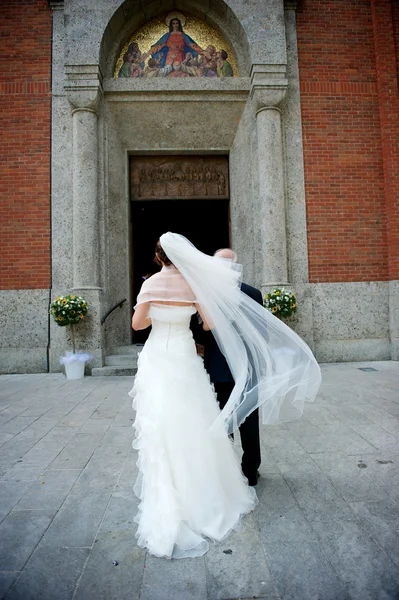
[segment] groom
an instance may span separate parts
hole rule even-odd
[[[220,350],[214,337],[211,332],[206,332],[201,329],[201,334],[194,326],[194,336],[197,342],[204,346],[204,365],[214,386],[218,402],[221,409],[225,406],[234,387],[234,380],[224,356]],[[249,485],[255,486],[260,476],[258,471],[261,461],[259,430],[259,420],[258,409],[255,409],[239,427],[243,452],[241,465],[243,474],[247,477]],[[241,283],[241,291],[263,306],[262,292],[247,284]],[[215,256],[237,262],[237,256],[233,250],[226,248],[216,251]]]

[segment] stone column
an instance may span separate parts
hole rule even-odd
[[[262,249],[261,284],[263,292],[273,286],[288,285],[287,249],[285,201],[284,186],[284,166],[281,112],[278,106],[284,97],[286,88],[284,85],[279,88],[265,89],[255,89],[253,95],[255,101],[258,154],[259,190],[259,222],[260,238]]]
[[[77,348],[94,354],[94,359],[89,366],[103,366],[103,334],[101,325],[102,305],[102,290],[100,286],[99,229],[98,151],[98,110],[100,95],[100,87],[86,80],[84,89],[80,89],[74,80],[69,84],[68,98],[71,108],[73,136],[72,145],[72,180],[73,242],[72,262],[73,266],[73,292],[84,297],[88,301],[89,315],[76,329]]]
[[[97,141],[97,115],[95,109],[88,107],[79,107],[72,110],[73,122],[73,270],[73,288],[99,288],[98,210],[98,185],[97,164],[98,160]]]
[[[283,284],[288,281],[287,258],[287,248],[285,214],[284,183],[284,175],[280,110],[274,106],[267,106],[257,109],[256,118],[258,142],[259,188],[262,252],[264,258],[262,272],[262,287]]]

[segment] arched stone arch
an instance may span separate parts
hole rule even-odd
[[[116,61],[123,47],[131,35],[145,23],[170,10],[179,10],[204,21],[221,32],[222,36],[229,41],[235,52],[238,69],[241,76],[249,76],[251,65],[248,40],[242,25],[230,7],[223,1],[216,3],[210,2],[208,7],[203,3],[191,1],[161,3],[159,0],[155,0],[144,7],[139,0],[125,0],[112,16],[104,32],[100,48],[99,61],[100,68],[105,78],[112,78]]]

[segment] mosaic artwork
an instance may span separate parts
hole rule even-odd
[[[116,65],[114,76],[131,78],[148,77],[169,77],[173,78],[190,77],[197,77],[220,78],[238,76],[237,66],[231,47],[217,31],[204,22],[191,16],[186,16],[179,12],[171,12],[164,18],[155,19],[140,28],[128,42],[123,49]]]

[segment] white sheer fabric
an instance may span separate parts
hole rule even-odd
[[[235,381],[235,387],[226,405],[212,425],[213,430],[234,431],[256,407],[260,407],[261,420],[265,424],[273,424],[298,418],[302,415],[304,401],[314,401],[321,382],[320,369],[309,347],[295,332],[240,290],[240,272],[232,267],[232,262],[206,255],[199,251],[183,236],[169,232],[160,237],[162,248],[180,273],[173,268],[164,270],[144,283],[138,302],[149,301],[196,301],[202,308],[220,348],[226,358]]]
[[[153,302],[162,301],[196,303],[195,295],[182,275],[175,267],[171,266],[162,268],[161,272],[155,274],[145,281],[142,286],[139,294],[137,298],[137,304],[145,303],[149,301]]]

